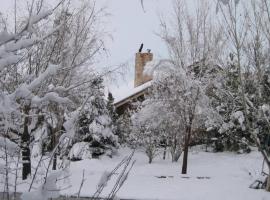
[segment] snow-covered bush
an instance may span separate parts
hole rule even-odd
[[[89,145],[89,143],[85,142],[77,142],[79,143],[75,143],[72,147],[69,152],[69,156],[68,154],[69,159],[73,161],[85,159],[90,159],[92,156],[90,152]]]

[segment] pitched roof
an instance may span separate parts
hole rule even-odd
[[[127,92],[125,93],[125,97],[124,95],[121,99],[116,100],[114,104],[117,108],[118,107],[126,103],[127,102],[129,102],[129,100],[137,97],[147,89],[151,86],[152,82],[153,81],[149,81],[137,87],[131,89]]]

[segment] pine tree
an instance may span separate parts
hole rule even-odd
[[[84,106],[79,116],[79,119],[77,135],[78,136],[74,143],[83,142],[87,142],[92,157],[98,157],[106,152],[108,156],[112,156],[112,155],[118,146],[118,139],[115,134],[115,130],[112,117],[110,111],[114,111],[108,109],[108,104],[104,97],[104,89],[103,82],[102,78],[98,77],[92,82],[90,91],[86,94],[88,95],[88,100]],[[77,155],[70,155],[71,159],[80,159],[82,158],[75,158]],[[113,107],[110,108],[113,109]]]
[[[220,121],[209,130],[213,133],[215,133],[211,136],[215,138],[214,143],[214,151],[221,151],[225,150],[241,152],[249,152],[250,150],[248,142],[251,141],[250,136],[246,131],[245,118],[243,112],[243,107],[242,102],[240,96],[239,71],[237,69],[235,59],[232,53],[231,55],[230,53],[228,65],[222,70],[220,75],[224,74],[224,78],[219,81],[219,86],[212,89],[212,93],[208,95],[211,99],[212,105],[216,112],[218,113]],[[250,87],[245,88],[247,89],[246,93],[251,92],[252,88],[250,83]],[[248,76],[248,74],[245,75]]]
[[[111,92],[108,93],[107,103],[107,107],[109,114],[111,117],[113,123],[116,123],[117,119],[117,115],[114,104],[114,98]]]

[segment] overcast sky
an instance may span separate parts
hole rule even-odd
[[[139,0],[97,0],[99,6],[104,6],[108,7],[108,11],[111,15],[108,20],[108,30],[112,30],[113,41],[108,45],[111,55],[109,59],[111,64],[112,65],[116,64],[125,60],[133,58],[134,54],[138,49],[141,43],[145,43],[145,48],[151,48],[155,54],[160,55],[164,54],[166,52],[166,48],[162,44],[159,38],[155,34],[159,29],[159,23],[158,12],[168,12],[168,10],[171,6],[171,0],[144,0],[145,11],[144,13]],[[13,12],[14,0],[0,0],[0,11],[6,15],[7,14]],[[19,5],[25,2],[27,0],[17,0]],[[57,0],[44,0],[48,2],[52,2],[56,4]],[[72,2],[80,1],[78,0],[73,0]]]
[[[109,88],[116,98],[122,98],[133,87],[135,54],[138,50],[141,43],[144,43],[144,50],[151,49],[154,55],[154,58],[167,57],[167,49],[157,34],[159,30],[159,19],[158,14],[162,12],[168,13],[171,6],[171,0],[145,0],[145,13],[140,5],[140,0],[107,0],[108,4],[112,14],[111,24],[113,28],[114,41],[109,45],[110,55],[106,62],[113,65],[127,61],[129,70],[125,78],[127,82],[120,81],[118,85],[113,84],[109,85]]]
[[[165,46],[156,34],[159,30],[159,14],[170,15],[172,6],[172,0],[144,0],[145,13],[140,5],[140,0],[97,0],[99,6],[105,5],[108,9],[108,11],[111,15],[108,20],[107,28],[112,32],[113,40],[108,43],[109,54],[108,57],[102,59],[100,66],[114,66],[124,62],[129,62],[129,72],[126,77],[127,82],[124,84],[120,82],[120,89],[113,84],[107,84],[109,88],[117,98],[124,95],[123,93],[133,86],[135,52],[137,52],[141,43],[144,43],[144,50],[151,49],[154,54],[154,58],[161,58],[167,57],[167,51]],[[14,0],[0,0],[0,11],[5,14],[12,13],[13,11]],[[19,5],[25,3],[26,0],[17,0]],[[44,0],[55,4],[59,1],[53,0]],[[73,4],[80,0],[72,0]],[[191,0],[188,2],[197,1],[195,0]]]

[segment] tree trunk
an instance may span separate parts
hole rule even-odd
[[[269,170],[268,174],[266,186],[266,191],[270,192],[270,168],[268,165],[268,170],[269,168],[268,172]]]
[[[177,162],[179,158],[181,155],[181,153],[180,153],[178,148],[179,146],[178,142],[176,138],[176,135],[175,135],[173,140],[172,143],[171,148],[171,152],[172,162]]]
[[[53,157],[53,161],[52,170],[56,170],[57,162],[57,157],[56,152],[55,150]],[[52,144],[53,150],[55,148],[56,144],[56,131],[54,131],[52,135]]]
[[[148,163],[151,164],[153,160],[154,156],[153,148],[152,150],[150,146],[146,151],[146,155],[148,156]]]
[[[52,130],[52,135],[51,142],[53,149],[56,147],[59,141],[59,136],[61,133],[64,121],[63,115],[64,117],[64,112],[61,108],[57,107],[56,106],[55,111],[57,111],[57,124],[55,128],[53,129]],[[58,150],[55,150],[53,157],[53,159],[52,170],[56,170],[57,162],[57,156]]]
[[[24,119],[23,129],[23,133],[21,137],[21,142],[22,160],[22,178],[23,180],[27,179],[28,175],[32,174],[31,173],[31,160],[30,147],[29,149],[30,143],[30,136],[28,128],[29,120],[29,113],[30,107],[28,106],[27,105],[24,109],[25,118]]]
[[[163,154],[163,160],[167,159],[166,158],[167,146],[167,142],[165,142]]]
[[[9,200],[10,197],[9,196],[10,191],[9,190],[9,167],[8,156],[7,147],[6,138],[5,140],[5,169],[6,167],[5,172],[5,183],[6,187],[4,189],[4,195],[6,192],[7,198],[7,200]]]
[[[152,157],[149,157],[149,164],[151,164],[153,159]]]
[[[53,165],[52,170],[56,170],[57,162],[57,157],[56,153],[52,156],[54,156],[53,161]]]
[[[186,174],[187,172],[187,167],[188,153],[188,146],[189,145],[185,144],[184,149],[183,161],[182,168],[182,174]]]
[[[186,133],[187,134],[185,138],[184,149],[183,161],[182,166],[182,174],[186,174],[187,172],[187,168],[188,156],[188,152],[189,144],[191,133],[191,127],[188,127]]]

